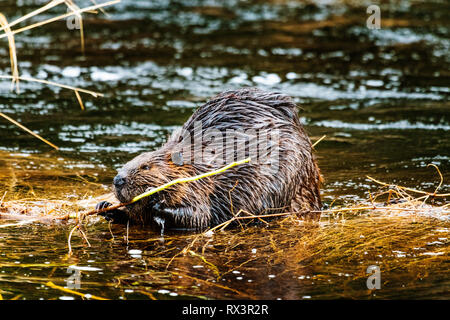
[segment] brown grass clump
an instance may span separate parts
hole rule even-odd
[[[370,177],[366,177],[381,186],[375,193],[369,192],[369,199],[349,206],[333,208],[311,212],[320,213],[324,216],[340,217],[344,218],[349,215],[356,215],[367,212],[380,211],[387,215],[416,214],[434,217],[447,217],[450,213],[450,204],[444,200],[450,196],[449,193],[436,193],[443,182],[439,169],[435,166],[439,173],[441,180],[434,193],[409,188],[398,185],[385,183]],[[15,217],[19,214],[25,214],[35,217],[52,216],[56,219],[72,219],[85,218],[100,212],[95,210],[87,210],[99,201],[108,199],[114,201],[112,193],[100,197],[73,201],[65,200],[29,199],[3,201],[5,194],[0,200],[1,218]],[[211,232],[223,230],[231,224],[238,224],[242,227],[248,222],[260,221],[267,224],[266,219],[277,217],[296,217],[295,212],[287,212],[275,214],[262,214],[256,215],[239,209],[231,219],[206,231],[201,234],[210,234]],[[143,197],[167,188],[165,185],[137,197],[132,202],[139,200]],[[106,212],[127,205],[118,203],[112,207],[100,210]],[[168,184],[187,182],[197,180],[203,177],[197,176],[185,181],[175,181]],[[434,203],[437,198],[443,199],[444,204],[438,206]],[[226,167],[233,166],[250,160],[245,160],[231,164]],[[215,172],[206,174],[218,174],[224,171],[225,167]],[[388,197],[383,204],[379,199],[383,197]],[[85,211],[72,212],[75,207]],[[417,197],[414,193],[423,195]]]
[[[345,224],[348,227],[353,225],[363,231],[364,227],[360,225],[361,221],[353,218],[363,215],[368,216],[374,223],[376,220],[377,230],[382,231],[382,238],[387,235],[384,233],[383,224],[392,227],[392,222],[414,219],[423,220],[431,217],[436,219],[447,220],[450,214],[450,203],[446,203],[439,206],[427,203],[427,200],[431,202],[437,197],[441,198],[450,196],[450,194],[445,194],[431,193],[419,190],[412,189],[401,186],[384,183],[368,177],[372,181],[376,182],[382,186],[374,195],[370,194],[370,202],[356,203],[350,206],[324,210],[320,211],[321,215],[320,223],[330,223],[330,221],[338,221]],[[185,255],[191,252],[193,248],[199,240],[211,237],[214,232],[218,232],[223,230],[231,224],[239,223],[242,232],[245,232],[245,227],[247,222],[251,222],[260,221],[268,225],[267,219],[278,217],[286,217],[278,222],[282,224],[286,222],[296,224],[305,222],[298,219],[295,212],[289,212],[277,214],[260,215],[256,215],[240,210],[233,218],[198,235],[193,239],[191,243],[173,257],[169,262],[167,267],[171,264],[173,259],[180,255]],[[348,237],[341,233],[340,236],[333,237],[333,243],[341,241],[348,244]],[[386,202],[377,202],[378,199],[387,195]],[[425,194],[424,196],[416,197],[411,193]],[[351,254],[353,247],[347,248],[349,254]],[[314,224],[316,222],[306,221],[306,223]],[[442,185],[442,180],[436,190]],[[379,240],[376,236],[374,242]],[[368,223],[364,219],[362,223]],[[339,256],[343,252],[339,251]],[[365,245],[371,245],[365,242]],[[437,169],[441,177],[441,173]],[[355,234],[351,232],[348,234]]]
[[[443,178],[437,166],[433,165],[439,174],[441,181],[433,193],[381,182],[370,177],[367,177],[381,186],[375,193],[369,192],[369,199],[349,206],[321,210],[321,222],[299,220],[294,212],[288,212],[277,214],[264,214],[256,215],[241,210],[236,213],[233,218],[200,234],[193,236],[191,242],[167,261],[167,268],[171,265],[173,261],[188,254],[196,256],[198,250],[205,252],[205,246],[200,245],[232,224],[239,225],[242,234],[249,231],[249,223],[259,222],[269,226],[268,221],[275,217],[282,218],[277,220],[276,224],[286,226],[286,224],[296,225],[304,223],[316,226],[338,222],[347,228],[358,228],[362,231],[364,227],[360,222],[367,223],[367,218],[371,223],[371,228],[376,227],[376,232],[380,231],[380,236],[373,239],[374,243],[386,237],[386,230],[383,226],[392,228],[393,223],[400,226],[404,221],[417,220],[427,225],[434,219],[446,222],[450,213],[450,203],[444,201],[449,194],[437,192],[443,183]],[[72,252],[70,242],[73,232],[78,230],[83,238],[87,239],[83,231],[82,224],[87,222],[87,218],[91,215],[125,205],[119,204],[100,211],[94,210],[88,211],[97,203],[102,200],[114,201],[112,193],[104,196],[74,201],[29,199],[6,201],[0,200],[0,218],[17,219],[21,222],[0,225],[0,228],[13,227],[35,222],[70,220],[76,223],[70,233],[68,244],[70,253]],[[338,248],[341,240],[348,245],[348,238],[341,234],[334,242]],[[352,248],[348,247],[346,252],[342,247],[339,252],[342,254],[351,256]],[[435,200],[439,198],[442,205],[436,205]],[[357,217],[364,217],[363,220],[353,218]],[[385,197],[385,203],[380,201]],[[154,188],[160,190],[165,187]],[[128,240],[128,226],[126,235]],[[193,177],[194,180],[202,177]],[[366,240],[363,245],[368,245]],[[350,236],[354,232],[349,232]]]

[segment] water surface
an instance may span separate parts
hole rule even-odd
[[[172,131],[182,125],[199,105],[225,89],[253,86],[288,93],[301,107],[300,116],[312,140],[328,135],[315,149],[325,181],[321,195],[326,204],[350,204],[367,199],[378,187],[367,175],[381,180],[431,192],[439,185],[439,176],[430,163],[438,165],[444,176],[441,192],[449,191],[450,151],[449,4],[444,1],[381,1],[382,29],[372,31],[366,27],[366,9],[370,2],[324,1],[124,1],[107,9],[108,15],[85,15],[86,53],[81,55],[78,30],[68,30],[65,20],[16,35],[20,74],[104,93],[103,99],[82,95],[87,110],[81,110],[72,91],[22,81],[20,94],[10,91],[9,81],[0,81],[0,111],[14,118],[60,147],[58,152],[7,122],[0,120],[0,196],[7,200],[30,198],[67,200],[86,199],[107,193],[117,169],[136,154],[158,148]],[[67,239],[72,224],[37,224],[0,229],[0,295],[6,299],[70,299],[79,297],[44,285],[49,281],[66,287],[74,275],[80,275],[79,292],[115,299],[243,298],[284,299],[384,298],[447,299],[450,288],[448,266],[449,221],[445,215],[369,213],[339,217],[324,215],[319,224],[300,223],[290,220],[225,231],[195,242],[188,254],[171,259],[196,238],[191,234],[166,234],[162,240],[157,232],[133,228],[125,241],[126,230],[118,225],[110,231],[107,222],[94,220],[86,227],[90,248],[76,233],[72,239],[73,255],[68,257]],[[0,11],[11,21],[37,8],[36,1],[8,1],[1,2]],[[366,269],[371,265],[380,266],[382,281],[381,290],[368,290]],[[0,39],[0,74],[9,74],[9,57],[6,39]],[[31,20],[36,21],[66,12],[62,6]]]

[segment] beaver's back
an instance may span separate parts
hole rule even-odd
[[[199,189],[205,189],[205,184],[197,183],[199,190],[195,193],[196,183],[192,184],[190,188],[193,192],[188,196],[197,206],[202,217],[201,221],[211,226],[226,221],[240,210],[255,214],[264,214],[293,211],[303,214],[312,210],[320,210],[321,204],[319,191],[320,173],[313,156],[311,143],[299,120],[295,103],[286,95],[251,88],[247,89],[225,91],[212,99],[195,111],[188,121],[183,125],[182,131],[191,135],[192,139],[191,157],[187,159],[184,152],[184,160],[191,160],[183,165],[189,166],[197,174],[212,170],[234,161],[241,160],[250,156],[251,162],[231,169],[221,174],[212,177],[208,194]],[[179,131],[170,138],[165,147],[173,152],[182,139]],[[196,140],[202,138],[200,146]],[[209,212],[202,212],[206,207]]]
[[[195,122],[201,121],[203,129],[217,129],[221,130],[232,129],[236,129],[263,128],[261,127],[273,128],[278,127],[283,124],[291,124],[300,125],[297,113],[298,109],[291,99],[291,98],[281,93],[264,91],[256,88],[246,88],[238,90],[229,90],[222,93],[213,98],[196,110],[187,122],[183,126],[184,129],[189,131],[193,130]]]

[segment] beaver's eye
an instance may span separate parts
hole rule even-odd
[[[141,168],[141,170],[150,170],[151,168],[151,166],[147,165],[143,165]]]

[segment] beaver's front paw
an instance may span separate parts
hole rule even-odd
[[[103,212],[97,213],[100,215],[104,217],[108,221],[113,221],[113,217],[115,209],[110,211]],[[102,210],[111,206],[113,204],[107,201],[102,201],[97,204],[95,209],[98,210]]]
[[[110,202],[106,201],[102,201],[100,202],[96,205],[95,211],[96,210],[101,210],[106,208],[112,205]]]
[[[114,223],[122,224],[126,224],[128,221],[128,215],[122,210],[118,209],[114,209],[114,210],[103,212],[97,213],[102,216],[108,221],[110,221]],[[105,201],[100,201],[96,206],[96,210],[101,210],[111,206],[113,205],[109,202]]]

